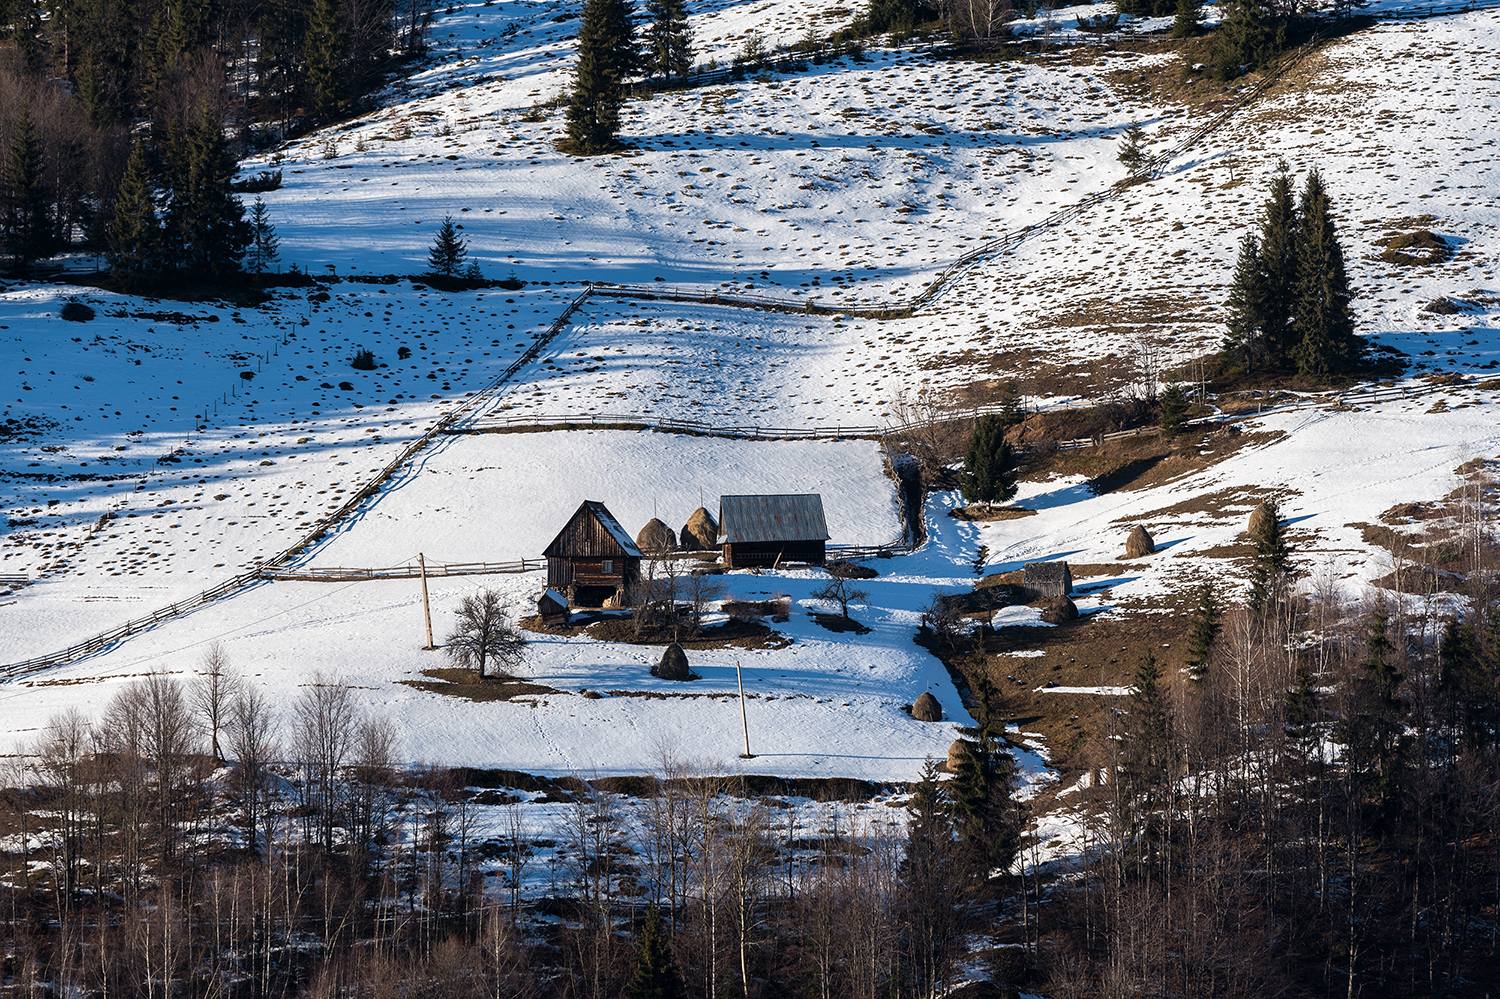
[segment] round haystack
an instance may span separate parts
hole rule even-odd
[[[1061,624],[1077,620],[1080,616],[1076,605],[1069,597],[1059,596],[1050,601],[1042,610],[1040,616],[1043,622],[1051,624]]]
[[[677,681],[688,681],[692,676],[686,656],[680,644],[674,643],[666,648],[660,661],[651,671],[653,675],[661,679]]]
[[[940,703],[930,692],[925,692],[915,700],[912,709],[912,717],[918,721],[929,722],[937,722],[942,720],[942,711]]]
[[[714,549],[717,545],[718,525],[712,516],[705,508],[700,506],[691,515],[681,531],[681,545],[684,550],[703,551]]]
[[[949,772],[956,772],[964,752],[965,741],[961,738],[952,742],[947,752],[946,765]]]
[[[1272,524],[1273,518],[1269,505],[1265,502],[1261,502],[1251,513],[1247,526],[1247,531],[1252,538],[1258,537]]]
[[[1137,525],[1126,539],[1125,552],[1127,558],[1137,558],[1154,554],[1156,550],[1153,539],[1142,525]]]
[[[658,554],[677,550],[677,538],[672,529],[659,519],[653,518],[640,531],[636,540],[638,548],[645,554]]]

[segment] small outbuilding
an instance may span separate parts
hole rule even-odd
[[[642,553],[623,528],[601,501],[584,501],[543,554],[547,558],[548,587],[565,596],[569,607],[601,607],[611,601],[617,606],[622,605],[626,589],[638,580]]]
[[[718,545],[722,548],[723,562],[729,568],[771,567],[783,562],[794,562],[822,565],[825,561],[828,535],[821,497],[817,494],[721,496]]]
[[[570,610],[566,596],[554,589],[548,587],[538,599],[537,604],[537,612],[544,627],[567,626],[570,622]]]
[[[1023,567],[1022,585],[1029,600],[1069,596],[1072,592],[1072,581],[1069,566],[1065,561],[1027,562]]]

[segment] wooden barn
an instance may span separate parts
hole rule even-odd
[[[642,554],[625,530],[601,502],[584,501],[559,534],[544,551],[548,568],[547,586],[565,596],[570,606],[599,607],[612,600],[621,606],[626,589],[638,579]]]
[[[1070,595],[1072,591],[1071,573],[1068,564],[1064,561],[1024,563],[1022,584],[1028,599],[1050,598]]]
[[[825,561],[825,546],[828,536],[821,497],[816,494],[794,495],[755,495],[721,496],[718,543],[722,549],[724,565],[730,568],[769,567],[782,562],[796,562],[822,565]]]
[[[537,600],[537,611],[544,627],[567,626],[570,622],[570,610],[566,596],[554,589],[548,588]]]

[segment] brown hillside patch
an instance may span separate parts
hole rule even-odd
[[[1019,507],[988,507],[977,505],[968,507],[960,507],[949,511],[948,516],[966,522],[988,522],[1013,520],[1036,515],[1037,511]]]
[[[612,618],[587,627],[588,637],[600,641],[649,646],[671,644],[675,639],[686,649],[701,650],[733,647],[751,649],[780,649],[791,645],[793,640],[761,623],[735,620],[703,629],[698,636],[676,639],[668,629],[646,628],[638,635],[633,622],[623,618]]]
[[[402,680],[397,682],[413,688],[447,696],[454,696],[477,702],[508,701],[520,696],[552,695],[562,693],[548,686],[521,681],[511,677],[493,676],[481,679],[474,670],[451,668],[433,668],[421,671],[426,680]]]

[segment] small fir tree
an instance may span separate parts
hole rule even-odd
[[[1024,422],[1026,415],[1019,387],[1015,380],[1007,380],[1002,387],[1000,403],[1002,408],[1000,414],[1004,426],[1013,426]]]
[[[988,683],[980,682],[975,738],[963,740],[950,789],[950,811],[964,851],[977,869],[986,876],[991,869],[1009,867],[1019,847],[1019,816],[1014,800],[1014,760],[1002,748],[1001,725],[992,708],[992,693]]]
[[[1184,432],[1188,408],[1188,399],[1181,386],[1175,383],[1168,386],[1162,393],[1159,400],[1160,408],[1161,433],[1164,437],[1173,438],[1179,436]]]
[[[1144,150],[1145,132],[1139,124],[1131,124],[1120,137],[1117,158],[1126,168],[1129,172],[1134,173],[1144,164],[1147,158]]]
[[[623,999],[686,999],[687,995],[685,984],[672,954],[662,933],[659,914],[653,909],[649,914],[637,942],[630,981],[623,993]]]
[[[1251,571],[1249,605],[1256,614],[1264,614],[1283,595],[1290,567],[1291,549],[1285,538],[1277,500],[1272,499],[1265,501],[1269,515],[1262,528],[1250,539],[1254,549]]]
[[[1260,241],[1254,233],[1245,233],[1241,239],[1240,252],[1226,305],[1228,316],[1226,321],[1227,333],[1224,345],[1225,352],[1242,356],[1247,370],[1254,370],[1256,360],[1265,354],[1264,330],[1270,313],[1269,292],[1262,259]]]
[[[270,220],[268,207],[258,195],[251,210],[249,220],[251,239],[246,258],[247,267],[252,273],[260,274],[271,269],[279,258],[279,240],[274,226]]]
[[[1201,29],[1203,20],[1202,9],[1198,0],[1177,0],[1174,15],[1174,20],[1171,30],[1171,37],[1175,39],[1183,39],[1196,36]]]
[[[649,73],[666,78],[686,76],[691,70],[693,60],[692,31],[687,19],[687,9],[684,0],[647,0],[646,8],[649,24],[645,32],[645,68]]]
[[[153,283],[160,275],[163,234],[158,209],[149,153],[144,142],[137,142],[133,149],[116,199],[113,219],[108,230],[108,237],[112,274],[126,289],[137,289]]]
[[[1299,341],[1294,355],[1299,373],[1314,377],[1343,374],[1360,360],[1360,342],[1354,331],[1350,291],[1342,252],[1331,215],[1328,196],[1317,170],[1309,173],[1299,204],[1301,219],[1298,231],[1297,256],[1296,314]]]
[[[1210,585],[1205,583],[1199,587],[1197,604],[1188,637],[1188,674],[1191,679],[1201,682],[1208,674],[1212,658],[1212,651],[1222,627],[1222,613]]]
[[[467,255],[467,239],[459,234],[453,218],[446,215],[429,252],[429,273],[436,276],[448,278],[458,277],[462,272],[464,261]]]
[[[1017,470],[1011,449],[1004,439],[1005,424],[1001,415],[989,414],[980,418],[965,453],[965,466],[960,483],[965,501],[970,504],[1004,502],[1016,495]]]

